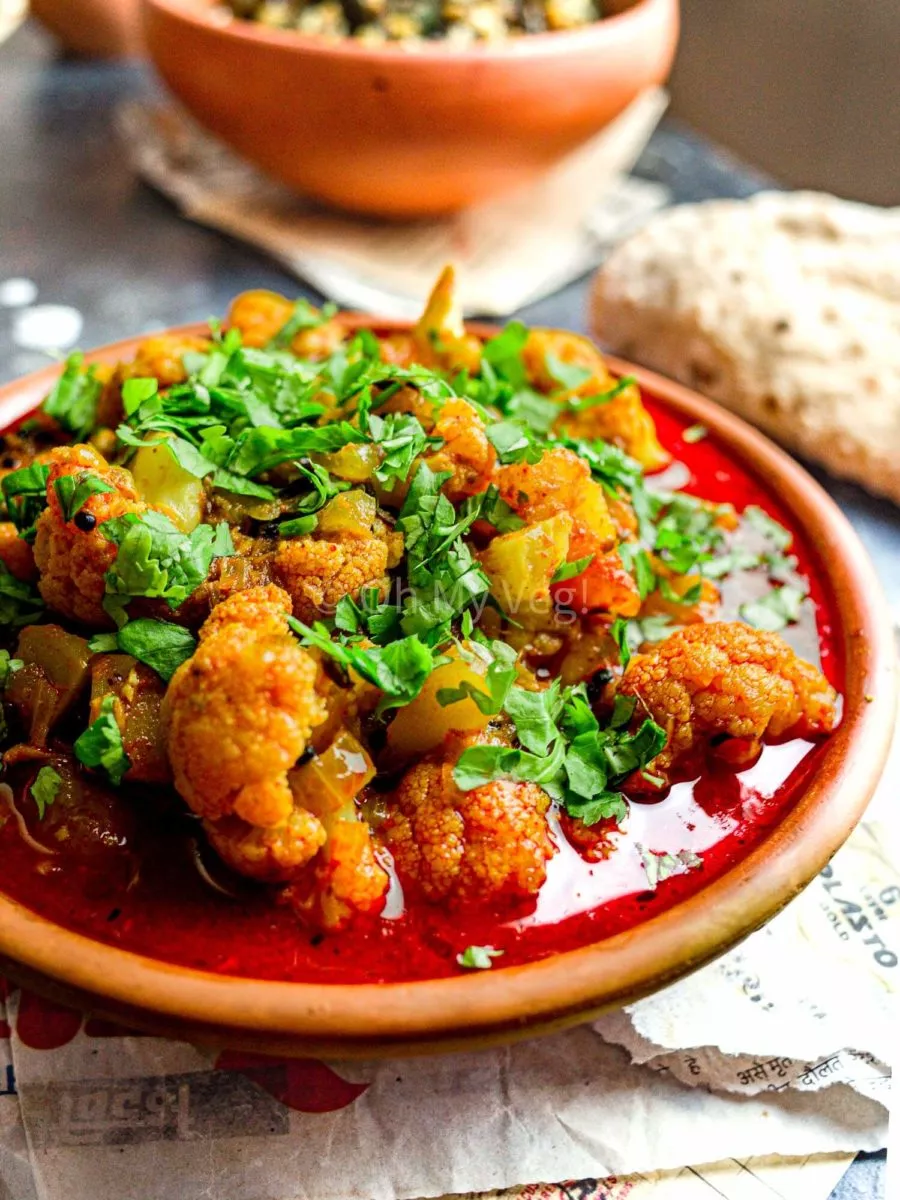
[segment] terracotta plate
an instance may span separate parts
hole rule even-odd
[[[195,1040],[210,1040],[283,1053],[316,1053],[346,1056],[447,1050],[517,1037],[570,1024],[651,993],[723,953],[774,915],[825,865],[858,821],[885,765],[896,708],[893,634],[876,575],[855,533],[833,502],[800,466],[755,430],[711,402],[656,375],[611,358],[612,371],[635,375],[648,395],[680,417],[704,424],[738,465],[761,480],[809,542],[815,571],[831,598],[837,618],[836,640],[845,660],[844,718],[823,749],[819,770],[785,818],[746,858],[698,893],[635,928],[596,944],[522,966],[426,982],[348,985],[269,982],[205,973],[160,962],[90,940],[35,915],[22,905],[0,894],[0,970],[53,996],[159,1033]],[[37,406],[50,387],[58,368],[50,368],[0,389],[0,428]],[[95,351],[87,360],[110,363],[132,355],[140,339],[134,338]],[[351,324],[401,329],[402,324],[354,317]],[[198,325],[177,332],[202,332]]]

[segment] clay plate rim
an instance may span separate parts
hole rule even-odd
[[[412,50],[397,43],[370,45],[348,37],[335,40],[265,26],[241,19],[217,22],[209,15],[217,0],[143,0],[144,20],[151,9],[164,14],[167,19],[185,23],[212,35],[288,51],[292,50],[324,57],[341,57],[375,64],[433,62],[460,64],[477,62],[518,61],[559,57],[601,48],[618,49],[648,34],[677,7],[677,0],[637,0],[627,8],[586,26],[573,29],[533,34],[500,42],[476,43],[470,46],[458,46],[439,41],[425,41]]]
[[[34,986],[158,1032],[287,1052],[353,1055],[444,1050],[503,1040],[569,1024],[651,993],[713,959],[771,918],[821,870],[858,822],[879,779],[890,746],[896,702],[894,633],[875,571],[852,527],[828,495],[800,466],[759,432],[712,402],[652,372],[609,357],[613,372],[633,375],[654,398],[692,423],[703,423],[733,457],[783,503],[807,539],[815,566],[830,589],[843,639],[846,668],[843,723],[824,748],[819,772],[785,819],[747,858],[699,893],[640,926],[593,945],[520,966],[439,980],[380,984],[309,984],[251,980],[181,968],[100,943],[41,918],[14,900],[0,894],[0,965]],[[0,388],[0,421],[5,426],[36,407],[60,370],[55,365]],[[114,362],[134,352],[142,336],[103,346],[85,356],[88,362]],[[385,331],[409,329],[409,323],[353,314],[344,318],[350,327],[369,326]],[[195,324],[166,331],[185,334],[205,333],[206,325]],[[475,325],[472,331],[485,335],[491,328]]]

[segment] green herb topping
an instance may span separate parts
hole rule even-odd
[[[53,804],[59,791],[62,781],[61,777],[55,769],[48,765],[44,765],[39,770],[29,790],[37,809],[39,820],[43,820],[46,813],[47,808]]]
[[[99,715],[75,741],[73,749],[78,760],[86,767],[103,770],[110,781],[118,786],[131,764],[124,749],[121,731],[114,715],[115,700],[108,694],[102,701]]]

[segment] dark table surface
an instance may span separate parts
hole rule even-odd
[[[87,347],[137,333],[221,314],[234,294],[254,286],[319,297],[260,253],[232,239],[183,220],[170,203],[136,180],[128,167],[112,125],[116,105],[156,87],[148,73],[134,64],[93,64],[56,60],[51,46],[34,30],[26,26],[0,49],[0,280],[23,276],[38,285],[40,302],[72,306],[85,318],[81,344]],[[666,184],[676,202],[748,195],[769,184],[764,177],[681,127],[667,121],[657,132],[635,169],[639,176]],[[900,513],[894,506],[816,472],[866,542],[900,622]],[[518,314],[526,322],[585,329],[587,279],[583,279]],[[831,1200],[877,1200],[884,1195],[884,1153],[859,1156]],[[0,308],[0,383],[47,364],[45,355],[16,348],[11,338],[11,312]]]

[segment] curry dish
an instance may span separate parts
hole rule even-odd
[[[449,268],[409,332],[357,331],[337,313],[261,291],[242,294],[205,336],[153,336],[113,369],[71,357],[40,411],[5,435],[0,463],[6,520],[0,527],[0,673],[4,686],[0,844],[10,889],[88,929],[166,955],[161,904],[209,930],[235,917],[235,939],[357,952],[400,955],[391,930],[412,921],[427,971],[484,969],[555,949],[547,933],[524,953],[514,948],[552,890],[556,916],[574,913],[588,877],[596,900],[627,894],[647,901],[717,874],[790,800],[790,780],[837,722],[838,695],[819,667],[799,656],[782,635],[806,631],[809,656],[831,662],[798,544],[762,504],[758,486],[729,473],[701,427],[666,429],[691,469],[673,460],[633,379],[612,377],[595,345],[572,333],[510,325],[487,341],[466,332],[456,314]],[[247,971],[205,933],[200,963]],[[771,787],[741,792],[771,749],[777,777]]]

